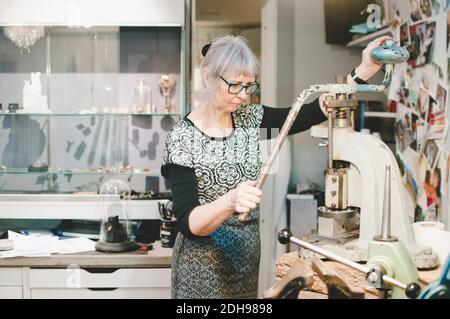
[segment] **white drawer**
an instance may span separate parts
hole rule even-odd
[[[170,288],[171,284],[171,268],[158,268],[126,269],[128,268],[117,269],[109,273],[93,273],[83,269],[72,268],[70,269],[30,269],[29,274],[29,280],[30,288],[154,288]],[[98,271],[106,271],[104,270],[95,270]]]
[[[22,269],[20,268],[0,268],[0,287],[5,286],[21,286],[22,284]]]
[[[8,286],[10,287],[0,287],[0,299],[22,299],[23,297],[22,291],[22,287],[18,286],[20,287]]]
[[[171,296],[170,288],[117,288],[113,290],[104,290],[81,288],[76,289],[62,288],[31,288],[31,298],[34,299],[169,299]]]

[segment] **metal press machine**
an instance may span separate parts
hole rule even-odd
[[[354,261],[367,261],[369,243],[378,233],[381,228],[385,182],[385,168],[390,166],[389,183],[390,187],[389,195],[392,200],[391,233],[403,242],[418,268],[430,268],[438,266],[438,256],[428,247],[418,247],[415,242],[408,212],[412,212],[413,208],[401,180],[400,172],[394,155],[385,143],[376,137],[354,131],[354,111],[357,105],[355,93],[382,92],[390,85],[394,64],[406,62],[409,57],[408,51],[395,45],[392,41],[386,41],[384,45],[373,50],[371,55],[374,60],[385,64],[385,76],[381,85],[347,84],[344,77],[338,79],[336,84],[312,85],[298,96],[281,130],[271,154],[261,173],[256,186],[262,188],[281,147],[301,107],[311,95],[319,93],[328,93],[325,103],[328,116],[328,126],[314,126],[311,130],[312,136],[328,140],[324,145],[328,147],[328,164],[325,180],[325,206],[319,208],[318,232],[312,236],[325,249]],[[240,221],[245,220],[249,214],[241,214]]]

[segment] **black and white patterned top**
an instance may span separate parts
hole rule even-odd
[[[245,222],[239,222],[237,214],[230,216],[221,226],[208,236],[189,239],[179,233],[173,250],[172,285],[172,297],[177,298],[256,298],[260,250],[259,227],[259,207],[257,207]],[[231,114],[234,124],[233,134],[225,138],[212,138],[201,131],[186,117],[174,127],[167,138],[163,160],[163,164],[174,164],[192,168],[197,178],[199,202],[203,205],[213,201],[245,181],[257,179],[261,168],[259,141],[260,127],[263,115],[263,107],[259,105],[248,105]]]
[[[212,202],[245,181],[257,179],[262,165],[260,148],[261,128],[281,128],[287,116],[289,109],[275,109],[260,105],[247,105],[232,113],[233,127],[233,134],[225,138],[210,137],[194,125],[189,119],[185,118],[174,127],[167,137],[163,159],[162,174],[168,178],[168,167],[176,165],[193,171],[197,185],[198,203],[202,205]],[[237,214],[231,215],[224,223],[208,236],[201,237],[184,235],[183,231],[178,233],[172,254],[172,298],[256,298],[257,292],[260,255],[259,205],[244,222],[239,222]],[[290,132],[292,134],[308,129],[311,125],[322,122],[325,118],[316,101],[304,106]],[[175,179],[177,176],[170,176],[170,180]]]

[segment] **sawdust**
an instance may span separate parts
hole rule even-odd
[[[275,275],[277,280],[281,280],[289,271],[294,263],[299,261],[305,265],[303,266],[314,274],[312,286],[304,290],[319,294],[327,295],[327,288],[325,284],[316,273],[312,270],[312,262],[303,258],[299,258],[297,252],[293,252],[284,255],[279,258],[276,265],[276,271]],[[331,261],[325,261],[326,264],[333,267],[338,274],[350,287],[358,287],[364,290],[365,294],[365,299],[373,299],[378,298],[378,292],[375,288],[367,286],[364,274],[339,263]],[[303,294],[300,291],[299,297],[308,298],[308,296],[313,299],[314,294]]]

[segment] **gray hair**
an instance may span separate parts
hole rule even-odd
[[[201,64],[201,70],[206,69],[208,73],[210,83],[207,88],[202,78],[203,87],[200,92],[196,92],[195,96],[198,102],[202,102],[210,104],[214,103],[215,96],[220,84],[220,76],[226,75],[229,76],[238,76],[242,74],[249,77],[256,77],[258,73],[259,63],[255,55],[249,47],[248,42],[244,37],[228,35],[223,37],[213,40]]]

